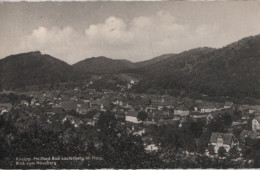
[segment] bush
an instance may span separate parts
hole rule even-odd
[[[227,153],[225,148],[224,147],[220,147],[218,151],[218,156],[223,157],[225,157],[226,153]]]

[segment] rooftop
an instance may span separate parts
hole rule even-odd
[[[225,133],[217,133],[213,132],[211,136],[210,142],[213,143],[217,143],[217,140],[220,136],[223,140],[223,144],[225,144],[230,145],[232,141],[232,140],[234,137],[234,135],[233,134]]]

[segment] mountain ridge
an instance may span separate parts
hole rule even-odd
[[[56,82],[62,82],[70,80],[76,78],[77,75],[70,66],[70,65],[63,61],[55,58],[49,55],[43,54],[39,51],[31,52],[13,55],[8,56],[0,60],[0,66],[1,84],[2,88],[10,88],[23,87],[29,85],[35,85],[51,83]],[[66,75],[63,74],[66,73]]]
[[[134,87],[134,92],[169,93],[173,95],[187,94],[195,92],[208,94],[214,96],[240,96],[238,97],[252,96],[260,98],[260,69],[258,67],[260,64],[259,55],[260,57],[260,35],[257,35],[244,38],[218,49],[206,47],[202,47],[189,50],[176,54],[166,54],[141,62],[133,62],[126,60],[117,60],[109,58],[103,56],[88,58],[72,65],[48,55],[37,51],[12,55],[6,57],[0,60],[0,66],[1,86],[4,88],[12,88],[34,84],[43,84],[57,82],[64,82],[72,80],[79,80],[80,75],[89,75],[93,74],[100,75],[110,74],[131,73],[141,75],[142,78],[138,85]]]
[[[139,71],[144,75],[145,79],[136,87],[137,91],[145,91],[162,92],[160,93],[168,92],[174,95],[179,95],[183,93],[193,93],[195,92],[199,94],[205,93],[211,96],[233,96],[242,97],[253,96],[259,99],[260,95],[260,70],[258,66],[260,65],[260,35],[247,37],[218,49],[213,49],[205,53],[200,54],[196,57],[189,51],[185,51],[189,55],[184,56],[185,52],[179,54],[182,57],[177,57],[168,59],[144,69]]]

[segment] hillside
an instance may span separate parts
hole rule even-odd
[[[159,62],[169,58],[175,55],[176,54],[163,54],[163,55],[156,57],[152,58],[152,59],[139,62],[134,63],[136,68],[137,66],[138,68],[143,67]]]
[[[248,37],[219,49],[207,48],[198,48],[190,50],[177,54],[166,54],[146,61],[134,63],[127,60],[116,60],[103,57],[89,58],[72,65],[66,63],[51,56],[42,54],[39,52],[34,52],[12,55],[0,60],[0,66],[1,86],[5,89],[28,86],[26,85],[42,85],[50,83],[63,82],[74,80],[76,81],[81,80],[92,74],[97,74],[103,77],[98,83],[100,87],[105,88],[108,81],[112,88],[118,84],[123,84],[127,82],[131,79],[137,79],[139,83],[133,88],[135,92],[162,93],[167,93],[173,95],[186,95],[197,96],[203,94],[211,96],[216,96],[251,97],[260,98],[260,35]]]
[[[48,55],[44,55],[37,51],[36,52],[32,52],[14,55],[9,56],[1,60],[0,61],[1,86],[5,89],[20,87],[23,87],[27,85],[43,85],[48,83],[61,82],[67,81],[71,79],[76,77],[75,74],[70,65],[62,61],[52,57]]]
[[[117,60],[108,58],[101,56],[100,57],[96,57],[88,58],[73,65],[74,68],[79,71],[85,73],[101,74],[112,73],[116,73],[121,72],[125,70],[131,69],[135,67],[133,63],[127,60]]]
[[[162,93],[167,92],[174,95],[186,94],[206,94],[212,96],[231,96],[242,97],[249,96],[260,98],[260,66],[260,36],[259,36],[245,38],[237,42],[231,44],[219,49],[201,48],[188,51],[179,54],[160,62],[141,68],[135,70],[136,74],[138,72],[144,75],[145,79],[139,83],[135,90],[138,92],[146,91],[149,92],[158,92]]]
[[[83,73],[102,74],[119,73],[124,72],[128,72],[134,69],[148,66],[153,64],[164,60],[173,56],[175,55],[173,54],[165,54],[148,60],[134,63],[130,61],[126,60],[121,60],[111,59],[103,56],[97,57],[88,58],[73,65],[74,69],[78,71]]]

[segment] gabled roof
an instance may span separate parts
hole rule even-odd
[[[92,117],[95,119],[96,119],[100,117],[101,115],[101,113],[99,112]]]
[[[86,110],[90,109],[90,105],[88,104],[84,104],[80,106],[79,109],[81,110],[85,110],[86,108]]]
[[[137,117],[138,116],[138,112],[136,111],[129,111],[126,113],[126,117],[127,116]]]
[[[211,136],[210,142],[213,143],[217,143],[217,140],[220,136],[223,140],[223,144],[225,144],[230,145],[232,141],[232,140],[234,137],[234,135],[233,134],[225,133],[217,133],[213,132]]]

